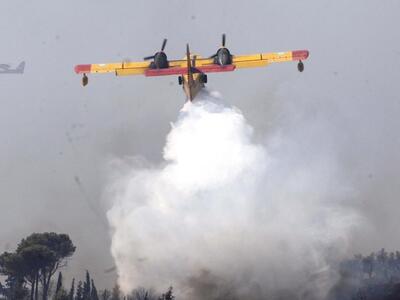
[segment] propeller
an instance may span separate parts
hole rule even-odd
[[[164,39],[162,44],[161,51],[164,51],[167,41],[167,39]]]
[[[192,62],[192,67],[196,67],[196,62],[197,56],[195,55],[193,55]]]
[[[161,50],[160,52],[164,52],[165,47],[167,43],[167,39],[164,39],[162,43]],[[144,60],[147,60],[154,59],[159,52],[156,53],[156,54],[149,56],[144,57]]]
[[[222,34],[222,46],[219,48],[225,48],[226,40],[226,34],[224,34],[226,33]],[[209,57],[210,58],[215,58],[218,54],[218,52]]]

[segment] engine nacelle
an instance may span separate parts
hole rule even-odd
[[[167,56],[164,52],[158,52],[154,55],[154,59],[150,64],[150,68],[153,69],[164,69],[169,67],[169,64]]]
[[[214,63],[223,66],[232,64],[232,56],[227,48],[220,48],[217,52],[215,57],[214,59]]]

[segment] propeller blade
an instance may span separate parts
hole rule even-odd
[[[196,55],[193,55],[192,62],[192,67],[195,67],[197,65],[195,63],[196,59]]]
[[[224,33],[222,36],[222,47],[225,47],[226,38],[226,34]]]
[[[161,51],[164,51],[167,41],[167,39],[164,39],[162,44]]]
[[[187,44],[186,50],[186,54],[188,62],[189,64],[190,60],[190,55],[189,44]]]
[[[155,55],[151,55],[153,56],[148,56],[143,58],[144,60],[148,60],[156,58],[155,57]]]
[[[214,58],[219,54],[216,53],[211,56],[208,58]]]

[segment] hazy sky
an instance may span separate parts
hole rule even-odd
[[[186,42],[190,43],[192,51],[205,56],[213,54],[220,44],[221,34],[227,33],[227,45],[233,54],[309,49],[310,57],[302,74],[297,72],[295,63],[279,64],[264,68],[209,76],[209,87],[220,92],[226,100],[241,109],[260,140],[266,139],[271,131],[295,131],[300,127],[310,134],[295,143],[304,154],[313,153],[314,145],[322,146],[324,152],[331,152],[340,159],[342,170],[349,177],[356,195],[353,205],[364,214],[369,225],[354,238],[353,250],[367,252],[379,248],[400,249],[400,237],[394,233],[399,229],[400,161],[400,104],[399,100],[400,88],[400,2],[396,0],[333,1],[321,0],[289,1],[106,1],[102,0],[74,1],[40,1],[4,0],[0,2],[1,15],[0,22],[2,44],[0,48],[0,64],[16,65],[22,61],[27,61],[24,75],[0,74],[0,139],[0,251],[13,250],[17,242],[34,231],[52,231],[69,233],[77,248],[68,270],[83,278],[83,270],[88,269],[95,274],[99,286],[108,286],[116,274],[103,272],[114,264],[109,252],[110,242],[104,211],[109,205],[102,197],[107,181],[107,164],[111,158],[138,155],[155,162],[160,160],[166,135],[185,99],[176,77],[151,78],[139,77],[117,78],[111,74],[90,76],[88,87],[81,88],[80,77],[73,72],[74,64],[113,62],[125,59],[138,60],[159,50],[163,37],[169,38],[166,50],[170,58],[183,58]],[[302,124],[311,124],[323,120],[324,126],[307,131]]]

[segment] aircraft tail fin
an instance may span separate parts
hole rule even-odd
[[[189,93],[189,100],[191,101],[193,100],[192,93],[192,88],[194,84],[193,72],[191,59],[190,55],[189,44],[187,44],[186,52],[187,60],[187,73],[188,77]]]
[[[25,61],[22,61],[18,66],[16,69],[17,72],[22,73],[24,72],[25,65]]]

